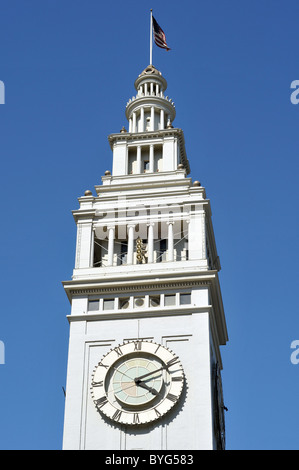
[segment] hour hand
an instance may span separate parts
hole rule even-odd
[[[158,394],[157,390],[154,389],[143,382],[139,379],[135,379],[135,381],[136,385],[149,391],[154,395],[158,395]]]

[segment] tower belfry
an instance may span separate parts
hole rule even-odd
[[[137,94],[128,101],[126,108],[126,116],[129,122],[129,133],[122,129],[121,134],[112,134],[109,139],[113,152],[113,176],[133,174],[154,173],[177,170],[178,163],[181,162],[189,174],[189,165],[186,155],[183,133],[181,129],[174,129],[172,123],[176,116],[175,106],[172,100],[164,94],[167,87],[167,83],[163,76],[153,65],[149,65],[138,77],[135,82]]]
[[[228,339],[218,275],[220,268],[212,224],[210,202],[203,187],[188,176],[190,172],[183,131],[173,126],[176,113],[174,102],[166,95],[167,81],[153,65],[148,65],[135,81],[136,94],[127,103],[125,113],[129,124],[108,137],[113,156],[112,171],[107,170],[100,185],[95,185],[95,196],[88,190],[79,200],[80,207],[73,214],[77,227],[76,256],[72,279],[63,283],[71,304],[69,353],[67,377],[64,440],[64,449],[156,449],[223,449],[225,445],[222,388],[220,371],[222,367],[220,348]]]

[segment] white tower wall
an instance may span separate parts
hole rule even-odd
[[[202,186],[187,176],[190,171],[182,129],[174,128],[175,108],[173,102],[165,95],[166,81],[153,66],[149,66],[135,81],[137,95],[127,103],[126,113],[130,127],[108,137],[113,154],[112,174],[108,170],[102,178],[102,184],[95,187],[95,196],[88,190],[79,200],[79,209],[72,212],[77,226],[76,260],[72,279],[63,283],[71,305],[69,320],[70,332],[63,449],[108,449],[119,450],[140,449],[155,450],[218,449],[224,447],[224,430],[222,392],[219,371],[222,367],[220,348],[228,340],[218,275],[220,267],[213,230],[210,203]],[[134,423],[130,425],[122,424],[119,417],[126,412],[118,409],[110,417],[103,411],[110,406],[108,391],[101,398],[101,406],[97,405],[91,393],[91,387],[106,387],[107,380],[92,383],[94,372],[101,362],[103,357],[109,357],[117,347],[131,342],[136,345],[138,341],[153,342],[161,349],[173,352],[182,365],[183,377],[164,378],[163,388],[183,380],[179,396],[170,394],[165,398],[174,403],[170,409],[162,412],[155,408],[158,418],[145,424],[138,423],[142,407],[135,407]],[[134,378],[133,389],[147,388],[157,401],[162,393],[149,387],[150,380],[138,381]],[[113,362],[109,370],[117,369]],[[170,373],[167,365],[161,368]],[[114,404],[120,405],[116,396]]]

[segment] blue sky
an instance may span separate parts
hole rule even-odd
[[[169,82],[167,93],[175,102],[177,114],[174,125],[183,129],[192,177],[201,181],[211,202],[216,240],[222,267],[220,278],[229,336],[228,345],[222,348],[224,396],[226,407],[227,449],[298,449],[298,406],[299,365],[290,363],[291,342],[299,338],[298,264],[298,140],[299,106],[290,103],[291,82],[299,78],[298,55],[298,24],[299,4],[297,0],[216,0],[212,2],[196,0],[104,2],[93,0],[0,0],[0,79],[5,85],[5,105],[0,105],[1,209],[0,251],[1,285],[0,339],[5,345],[5,364],[0,366],[0,449],[60,449],[62,441],[64,398],[62,388],[65,384],[69,327],[66,316],[71,310],[60,281],[71,279],[75,253],[75,224],[70,211],[78,208],[77,198],[100,182],[105,170],[111,169],[112,157],[107,136],[127,125],[124,112],[126,103],[135,93],[134,80],[149,63],[149,17],[150,7],[165,32],[171,52],[153,48],[153,62]]]

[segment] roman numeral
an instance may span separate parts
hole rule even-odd
[[[134,413],[133,419],[133,423],[136,424],[140,424],[139,415],[138,413]]]
[[[109,366],[104,364],[101,362],[99,362],[98,365],[99,366],[103,367],[107,369],[109,368]]]
[[[92,382],[91,386],[92,385],[94,387],[98,387],[103,386],[103,381],[99,381],[101,382]]]
[[[108,404],[108,400],[106,396],[105,395],[95,401],[96,404],[98,408],[102,408],[107,402]]]
[[[172,381],[175,382],[183,381],[183,376],[176,376],[178,377],[174,377],[173,376]]]
[[[166,396],[167,399],[175,403],[177,401],[178,397],[170,393]]]
[[[121,347],[117,347],[114,349],[119,357],[123,355],[123,353],[120,348]]]
[[[113,420],[118,421],[119,421],[120,417],[121,417],[122,411],[120,410],[116,410],[112,417]]]
[[[134,343],[134,350],[140,351],[142,347],[142,341],[140,340],[136,341]]]
[[[179,358],[177,357],[172,358],[170,361],[167,362],[167,367],[169,367],[179,362]]]
[[[157,417],[161,417],[161,414],[155,407],[154,410],[156,414]]]

